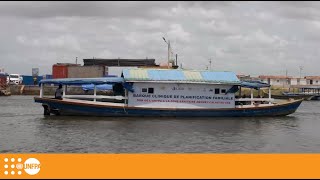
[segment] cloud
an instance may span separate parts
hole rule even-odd
[[[5,16],[14,16],[28,18],[38,18],[61,17],[70,17],[74,16],[85,17],[134,17],[146,15],[153,15],[152,10],[167,6],[172,4],[172,2],[115,2],[117,1],[105,2],[94,1],[92,2],[81,1],[51,2],[31,2],[33,1],[25,2],[1,2],[0,11],[0,15]]]
[[[64,32],[68,31],[68,26],[67,28],[64,24],[60,24],[52,22],[46,22],[42,25],[43,27],[46,31],[62,32]]]
[[[255,48],[266,48],[271,49],[275,48],[280,49],[288,45],[288,41],[279,37],[280,36],[274,35],[269,35],[260,29],[256,31],[249,34],[243,35],[242,34],[229,36],[225,38],[228,41],[230,41],[230,43],[240,43],[244,46],[254,49]]]
[[[191,36],[189,32],[188,32],[183,28],[181,24],[171,24],[168,32],[168,36],[171,38],[175,39],[175,40],[183,42],[183,43],[188,42],[191,40]]]
[[[21,44],[26,44],[27,42],[27,41],[26,37],[20,35],[16,37],[17,42]]]
[[[181,1],[165,2],[102,2],[98,1],[88,2],[0,2],[0,22],[2,26],[0,37],[1,66],[9,72],[15,73],[30,74],[32,67],[39,65],[40,71],[47,74],[51,73],[52,64],[59,62],[74,62],[76,56],[80,62],[84,58],[100,57],[105,58],[155,58],[157,63],[167,62],[167,46],[163,41],[162,36],[170,41],[175,54],[178,54],[178,60],[184,67],[192,69],[205,69],[209,64],[208,59],[212,58],[214,70],[228,70],[250,74],[282,74],[287,68],[289,73],[299,75],[299,65],[305,65],[304,71],[314,75],[318,73],[318,67],[310,64],[318,64],[320,40],[320,2],[211,2],[199,1],[185,2]]]
[[[203,29],[205,31],[210,34],[221,35],[223,36],[235,34],[237,33],[238,29],[236,26],[229,24],[225,21],[220,21],[212,20],[208,22],[201,21],[203,22],[200,22],[199,27]]]
[[[76,38],[71,35],[66,35],[68,36],[61,36],[50,38],[46,37],[34,38],[30,38],[23,36],[18,36],[17,38],[17,42],[21,44],[21,45],[30,46],[37,48],[61,49],[73,51],[81,51],[80,45],[79,44]]]

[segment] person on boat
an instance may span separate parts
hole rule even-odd
[[[59,99],[62,100],[63,91],[62,88],[62,84],[59,84],[59,87],[56,89],[55,94],[55,99]]]
[[[37,85],[37,77],[33,77],[34,86],[35,85]]]

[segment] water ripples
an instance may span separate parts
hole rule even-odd
[[[32,96],[13,96],[11,97],[0,97],[0,101],[4,104],[1,108],[0,115],[0,143],[0,153],[123,153],[317,153],[320,149],[320,133],[318,129],[320,125],[320,101],[313,101],[303,102],[295,114],[283,117],[215,118],[174,118],[158,117],[154,118],[108,117],[55,116],[43,117],[42,107],[34,103]]]

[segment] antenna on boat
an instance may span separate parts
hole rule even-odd
[[[301,77],[301,73],[303,69],[303,66],[299,66],[300,72],[300,79]]]
[[[176,61],[175,65],[177,66],[178,65],[178,61],[177,60],[178,54],[176,54]]]
[[[170,51],[171,47],[170,44],[170,40],[168,40],[168,43],[164,37],[163,38],[163,39],[168,46],[168,64],[167,65],[169,69],[170,55]]]
[[[210,57],[209,61],[210,67],[210,72],[211,70],[211,65],[212,61]]]

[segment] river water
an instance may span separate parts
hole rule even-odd
[[[141,118],[106,117],[54,116],[44,117],[42,105],[33,102],[33,96],[12,96],[8,97],[0,97],[0,153],[320,153],[320,101],[304,101],[295,113],[288,116],[280,117],[226,118],[167,118],[163,117],[149,118],[145,117]]]

